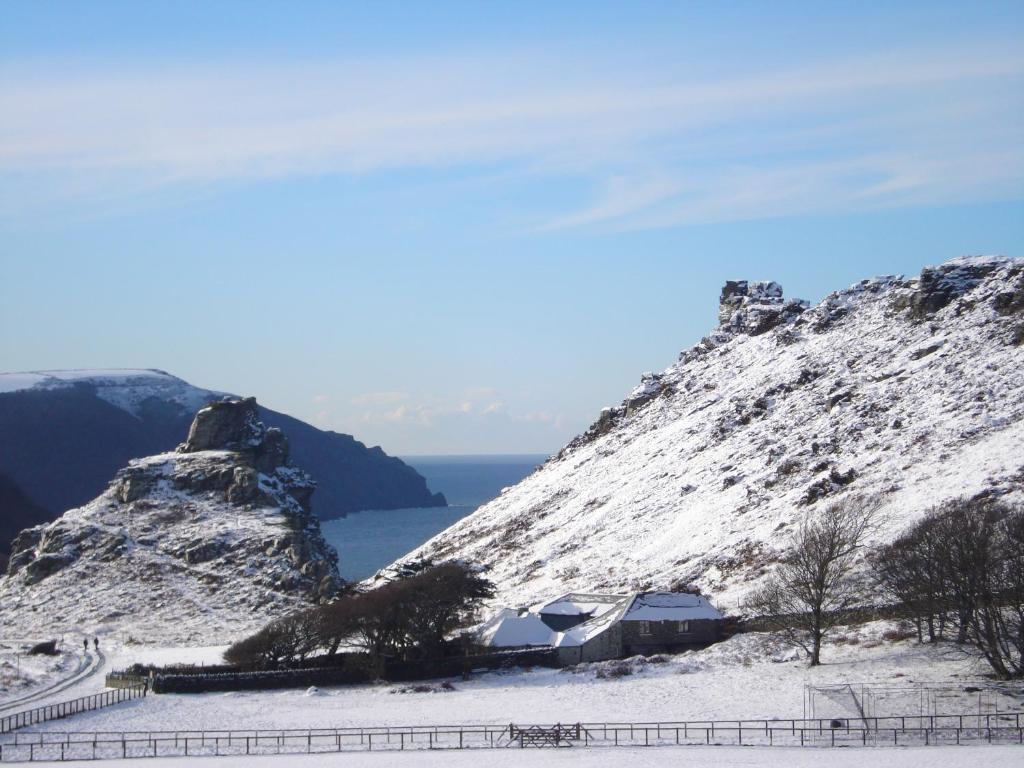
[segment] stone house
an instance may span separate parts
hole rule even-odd
[[[560,597],[533,611],[504,611],[481,631],[481,640],[492,647],[551,647],[557,650],[559,662],[565,665],[662,652],[674,652],[706,646],[722,638],[725,617],[702,596],[688,593],[647,592],[624,595],[572,593]]]

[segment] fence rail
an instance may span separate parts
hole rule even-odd
[[[147,691],[145,683],[125,686],[72,700],[46,705],[0,717],[0,734],[7,734],[29,726],[67,717],[84,712],[99,709],[132,699],[144,697]],[[0,741],[0,757],[5,742]]]
[[[429,749],[473,749],[519,747],[591,747],[687,745],[840,746],[895,746],[979,743],[1024,744],[1024,725],[1018,712],[1009,714],[910,716],[842,720],[830,719],[746,720],[631,723],[607,723],[404,726],[325,729],[105,732],[15,732],[0,739],[0,762],[184,756],[219,756]]]

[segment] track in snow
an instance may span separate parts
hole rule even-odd
[[[41,689],[17,698],[0,703],[0,714],[14,710],[20,710],[31,704],[61,692],[93,676],[102,669],[106,661],[104,654],[99,649],[93,651],[86,651],[85,658],[79,657],[79,664],[75,671],[70,677],[61,679]]]

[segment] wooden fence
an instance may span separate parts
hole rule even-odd
[[[184,756],[218,756],[344,752],[388,750],[473,749],[536,747],[600,747],[710,745],[858,747],[985,743],[1024,744],[1024,730],[1019,713],[981,715],[915,716],[845,720],[823,719],[700,721],[644,723],[604,723],[413,726],[327,729],[115,732],[19,732],[0,738],[0,762]]]
[[[132,699],[144,697],[148,691],[145,683],[131,685],[68,701],[42,706],[0,717],[0,734],[10,733],[25,727],[67,717],[84,712],[99,709]]]

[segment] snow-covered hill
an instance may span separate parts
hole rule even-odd
[[[321,537],[318,521],[309,508],[315,484],[309,476],[288,462],[288,443],[282,432],[259,423],[254,399],[215,402],[199,411],[185,443],[175,451],[132,461],[98,498],[51,523],[22,531],[12,546],[8,575],[0,579],[0,623],[7,637],[55,637],[67,632],[129,636],[144,643],[229,643],[285,612],[334,594],[338,584],[335,552]]]
[[[403,559],[460,557],[488,564],[505,604],[529,603],[568,591],[613,592],[697,584],[726,606],[735,605],[773,562],[796,520],[847,494],[881,495],[888,521],[878,535],[886,538],[944,498],[989,493],[1024,500],[1024,260],[976,257],[954,260],[911,279],[890,276],[866,280],[830,295],[812,309],[800,301],[785,301],[777,283],[728,282],[723,290],[718,328],[660,374],[646,374],[620,407],[604,409],[596,423],[535,473]]]
[[[194,414],[204,405],[221,399],[225,394],[201,388],[160,370],[96,369],[0,374],[0,484],[23,497],[23,503],[5,508],[0,516],[0,560],[10,541],[9,529],[19,530],[43,519],[54,519],[69,508],[81,506],[97,495],[114,473],[131,459],[170,451],[184,439]],[[286,415],[261,407],[260,418],[265,424],[287,431],[295,459],[320,483],[315,512],[323,519],[337,518],[354,511],[446,505],[442,494],[431,493],[424,478],[408,465],[378,448],[369,448],[349,435],[321,430]],[[49,515],[40,518],[35,508],[42,508]]]
[[[81,369],[0,374],[0,394],[28,390],[38,391],[67,389],[81,383],[94,387],[97,397],[137,417],[141,415],[146,400],[154,399],[176,405],[186,412],[194,413],[206,403],[219,399],[225,394],[196,387],[163,371],[152,369]]]

